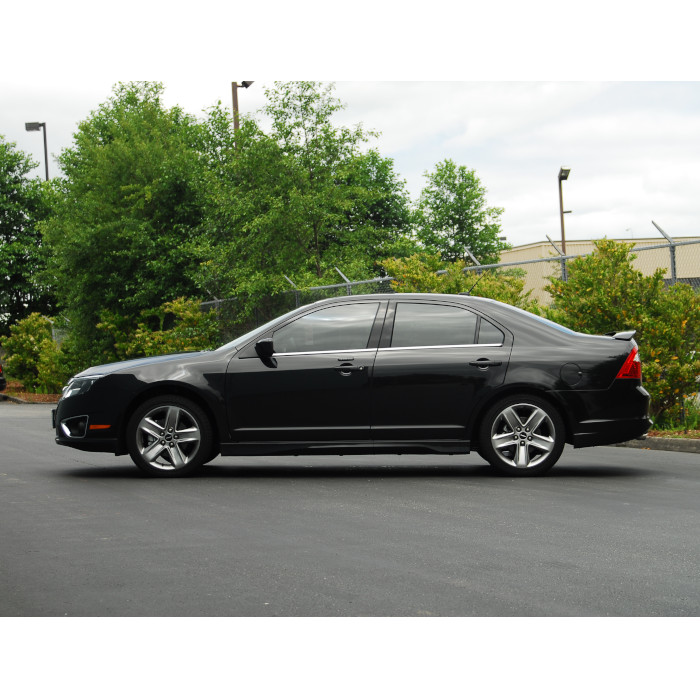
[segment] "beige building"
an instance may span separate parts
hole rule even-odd
[[[548,241],[544,241],[515,247],[501,254],[500,263],[524,263],[520,266],[525,272],[525,290],[532,290],[532,297],[543,303],[549,303],[550,297],[544,290],[550,276],[561,277],[561,263],[559,259],[550,259],[559,254]],[[664,247],[637,251],[634,266],[646,275],[651,275],[658,267],[666,270],[666,278],[671,279],[671,265],[670,250],[663,238],[654,238],[614,239],[631,244],[637,249],[660,245]],[[700,288],[700,237],[673,238],[676,243],[683,243],[676,246],[676,281],[691,283],[695,288]],[[567,255],[586,255],[592,253],[595,248],[593,240],[566,240]],[[555,244],[561,248],[560,241],[554,240]]]

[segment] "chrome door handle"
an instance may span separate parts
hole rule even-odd
[[[352,366],[349,365],[345,366],[341,366],[334,368],[339,372],[344,375],[348,375],[354,372],[359,372],[364,371],[365,367],[363,366]]]
[[[498,366],[502,365],[502,361],[492,361],[486,358],[482,358],[476,361],[469,362],[469,365],[478,367],[480,369],[485,369],[489,367]]]

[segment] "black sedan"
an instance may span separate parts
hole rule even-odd
[[[604,337],[581,334],[514,307],[488,299],[468,296],[427,294],[386,294],[334,298],[299,308],[213,351],[137,359],[89,368],[69,380],[53,416],[57,443],[84,450],[128,454],[145,474],[153,476],[186,476],[217,456],[388,453],[478,453],[494,467],[510,475],[539,475],[553,467],[567,442],[578,447],[609,444],[643,436],[651,425],[648,415],[649,395],[642,386],[640,358],[631,330]]]
[[[6,387],[6,379],[5,377],[2,363],[0,363],[0,392],[4,391]]]

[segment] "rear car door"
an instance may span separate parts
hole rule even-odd
[[[464,441],[470,439],[467,430],[472,409],[486,394],[502,384],[506,375],[512,344],[512,336],[505,328],[464,306],[434,301],[397,301],[390,304],[374,368],[372,404],[373,408],[372,436],[378,447],[384,442],[429,441]]]

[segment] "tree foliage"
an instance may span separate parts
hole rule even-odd
[[[300,287],[340,281],[335,266],[356,279],[371,275],[377,258],[410,251],[410,203],[404,184],[395,173],[392,161],[373,150],[362,152],[361,145],[373,135],[358,125],[352,128],[333,124],[333,118],[344,106],[332,95],[333,86],[310,82],[278,83],[266,91],[268,102],[263,111],[271,126],[267,133],[251,119],[244,119],[234,142],[226,116],[216,109],[209,114],[207,139],[220,145],[210,150],[227,156],[216,161],[218,177],[211,184],[206,226],[207,249],[199,252],[209,261],[199,270],[198,282],[211,296],[246,296],[253,299],[291,287],[285,276]]]
[[[530,310],[536,310],[536,304],[530,298],[530,292],[524,292],[524,281],[517,271],[491,271],[480,273],[469,271],[464,272],[464,261],[445,264],[437,254],[422,253],[399,259],[386,259],[381,262],[389,275],[396,279],[391,284],[396,291],[407,293],[413,292],[422,293],[428,292],[457,294],[468,291],[474,296],[489,298]],[[445,271],[438,276],[437,271]]]
[[[497,263],[499,251],[507,247],[498,239],[501,230],[500,219],[504,209],[486,206],[486,190],[474,171],[462,166],[458,166],[449,158],[436,165],[434,171],[425,173],[428,182],[421,193],[416,212],[417,235],[428,251],[439,254],[444,261],[453,262],[465,259],[467,247],[481,264]]]
[[[52,300],[48,290],[37,283],[35,278],[43,266],[43,252],[38,224],[48,211],[43,182],[37,179],[28,180],[27,175],[37,164],[26,154],[16,149],[15,144],[7,141],[0,134],[0,334],[7,333],[12,325],[32,312],[49,313]]]
[[[63,311],[70,320],[73,334],[84,343],[87,355],[110,357],[96,326],[102,312],[115,312],[135,319],[141,311],[182,295],[192,295],[196,289],[188,273],[197,266],[185,244],[191,240],[202,219],[201,191],[203,166],[201,125],[177,107],[166,109],[161,100],[163,87],[157,83],[142,82],[117,85],[111,98],[79,125],[73,144],[58,158],[66,178],[57,181],[53,210],[45,225],[45,237],[53,252],[48,272]]]
[[[635,328],[642,360],[644,384],[652,396],[651,411],[657,421],[678,417],[681,399],[697,392],[700,361],[697,351],[700,339],[700,297],[689,285],[678,284],[666,288],[663,280],[665,271],[660,269],[648,277],[633,267],[633,246],[612,240],[596,241],[596,249],[592,255],[573,260],[568,265],[568,281],[551,278],[547,289],[554,299],[548,316],[578,331],[598,334]]]

